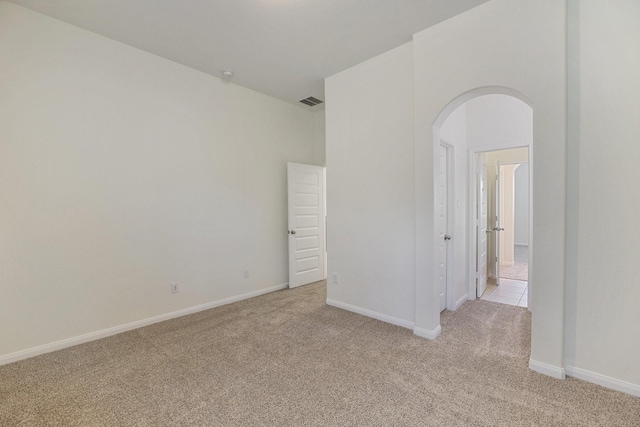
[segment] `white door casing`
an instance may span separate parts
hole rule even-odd
[[[437,186],[437,193],[436,197],[438,214],[436,219],[438,229],[437,263],[438,275],[437,273],[438,287],[438,292],[440,303],[440,310],[443,311],[446,307],[447,277],[447,242],[450,238],[447,233],[448,223],[448,148],[440,144],[439,159],[439,180]]]
[[[324,279],[325,263],[325,225],[324,210],[325,202],[324,179],[324,167],[293,163],[288,163],[288,236],[289,258],[289,287],[291,288],[319,281]]]
[[[487,190],[488,177],[486,161],[480,155],[481,158],[477,181],[478,183],[478,209],[477,216],[478,220],[477,233],[477,247],[476,251],[477,255],[477,268],[476,275],[477,279],[476,296],[480,298],[486,289],[487,281],[487,274],[488,268],[487,264],[488,252],[488,238],[490,231],[487,226],[488,224],[488,188]]]
[[[495,264],[496,284],[500,285],[500,252],[502,236],[501,231],[504,229],[501,227],[502,217],[504,213],[504,207],[502,204],[503,191],[502,186],[502,180],[504,172],[498,160],[496,167],[496,174],[495,197],[496,204],[495,209],[496,214],[495,219],[495,225],[493,229],[495,232]]]

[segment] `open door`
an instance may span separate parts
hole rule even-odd
[[[486,290],[488,266],[488,238],[491,231],[488,227],[488,177],[486,160],[483,155],[478,155],[479,164],[477,181],[478,185],[478,191],[477,216],[478,220],[477,233],[477,265],[476,277],[477,279],[477,297],[481,297]]]
[[[324,279],[325,263],[325,230],[324,210],[325,202],[324,179],[324,167],[293,163],[288,163],[288,232],[289,262],[289,287],[291,288],[319,281]]]

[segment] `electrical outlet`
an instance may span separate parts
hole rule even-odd
[[[250,274],[250,273],[249,269],[244,269],[243,272],[243,278],[249,278]]]
[[[179,283],[175,282],[173,283],[171,283],[171,293],[178,293],[179,291]]]
[[[334,273],[332,276],[332,280],[334,284],[338,284],[338,275]]]

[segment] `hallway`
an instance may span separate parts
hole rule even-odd
[[[507,279],[503,278],[499,287],[494,283],[488,283],[485,291],[481,297],[482,301],[483,300],[527,308],[528,288],[528,283],[524,281]]]
[[[503,278],[521,281],[528,281],[528,257],[529,253],[528,246],[520,245],[514,245],[514,266],[500,266],[500,277]]]

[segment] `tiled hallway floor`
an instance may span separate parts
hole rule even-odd
[[[500,286],[498,286],[494,283],[488,284],[485,291],[481,297],[481,299],[505,304],[523,307],[527,308],[528,288],[528,283],[525,281],[506,279],[502,278]]]

